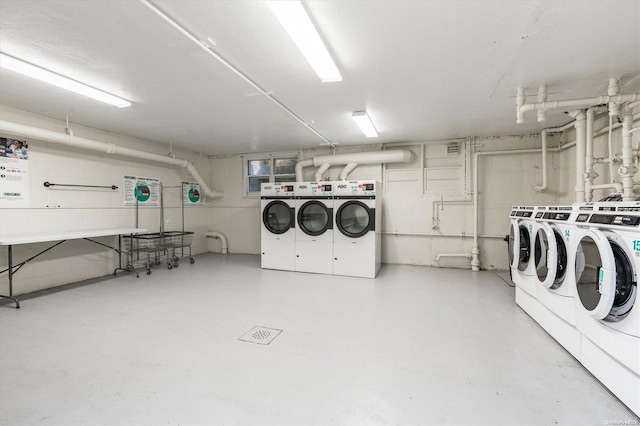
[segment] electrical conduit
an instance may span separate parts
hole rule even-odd
[[[66,134],[8,121],[0,120],[0,132],[4,132],[10,134],[24,137],[28,137],[49,142],[74,146],[92,151],[157,162],[174,166],[179,166],[187,169],[194,179],[200,186],[202,191],[209,197],[214,198],[222,197],[224,193],[211,190],[199,174],[193,164],[186,160],[138,150],[120,146],[110,143],[102,142]]]

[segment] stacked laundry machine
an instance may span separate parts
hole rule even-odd
[[[638,295],[638,279],[640,272],[640,202],[577,203],[570,207],[513,208],[511,215],[511,269],[516,288],[516,302],[534,319],[635,413],[640,416],[640,299]],[[524,274],[517,256],[526,260],[527,256],[533,257],[535,274]],[[534,219],[528,244],[524,235],[531,215]],[[536,289],[536,296],[532,297],[527,291],[532,283]]]
[[[267,269],[287,270],[291,271],[295,270],[295,245],[296,241],[295,224],[295,202],[294,193],[295,183],[291,182],[283,183],[261,183],[261,267]]]
[[[262,224],[262,267],[268,269],[279,269],[292,271],[374,278],[379,270],[381,263],[381,216],[380,201],[376,194],[380,184],[373,180],[358,181],[270,183],[264,183],[261,188]]]

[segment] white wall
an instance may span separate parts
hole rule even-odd
[[[65,231],[120,227],[133,227],[135,223],[135,208],[123,206],[123,175],[157,178],[166,186],[175,186],[192,179],[187,171],[163,165],[77,149],[68,146],[29,139],[29,208],[0,208],[0,233],[4,235],[37,232]],[[84,240],[73,240],[66,242],[34,261],[26,264],[16,275],[14,281],[14,294],[20,294],[112,273],[116,263],[116,253]],[[75,135],[160,154],[168,154],[167,147],[134,138],[71,124]],[[185,209],[185,230],[195,231],[193,253],[207,252],[209,241],[203,234],[209,229],[210,214],[208,208],[190,207]],[[6,107],[0,107],[0,116],[5,120],[26,124],[63,133],[66,126],[65,122]],[[167,188],[164,193],[165,211],[165,230],[181,230],[180,188]],[[160,226],[160,214],[157,208],[140,209],[139,226],[157,232]],[[48,247],[47,243],[14,246],[14,263],[25,259]],[[203,176],[209,175],[210,164],[206,157],[201,158],[195,153],[176,151],[176,156],[191,161]],[[44,181],[56,183],[118,186],[118,190],[100,189],[44,188]],[[7,246],[0,246],[0,270],[7,268]],[[0,294],[8,294],[8,277],[6,273],[0,276]],[[102,243],[116,246],[117,238],[99,238]]]
[[[350,174],[349,179],[374,179],[382,182],[383,242],[383,262],[467,268],[470,260],[462,258],[442,258],[438,263],[433,258],[440,253],[470,253],[472,244],[473,219],[470,182],[471,142],[463,142],[463,156],[452,162],[439,153],[449,140],[392,146],[370,145],[337,149],[336,153],[357,152],[384,149],[411,149],[417,157],[409,164],[359,166]],[[30,207],[26,209],[0,209],[0,232],[4,235],[17,233],[133,226],[135,221],[134,208],[122,207],[122,191],[53,189],[43,188],[43,181],[122,186],[122,175],[146,176],[160,179],[166,187],[192,180],[186,171],[149,162],[133,161],[111,155],[77,150],[58,144],[30,140]],[[533,185],[541,183],[541,154],[516,154],[504,156],[482,156],[479,160],[479,225],[482,269],[507,269],[507,245],[502,239],[509,231],[508,215],[512,205],[537,205],[570,204],[575,201],[575,147],[559,152],[549,151],[549,189],[543,193],[533,191]],[[185,229],[195,232],[193,253],[220,252],[220,240],[205,238],[206,230],[218,230],[227,235],[230,253],[260,254],[260,200],[243,198],[243,157],[239,155],[204,158],[195,153],[176,150],[175,154],[192,162],[213,188],[225,192],[224,198],[207,201],[206,208],[186,208]],[[112,273],[116,261],[115,253],[84,241],[69,241],[26,266],[16,275],[14,293],[19,294]],[[168,147],[121,135],[73,125],[75,135],[167,155]],[[487,151],[541,147],[539,134],[522,137],[475,138],[476,149]],[[1,106],[0,113],[3,119],[61,132],[67,127],[64,122]],[[179,189],[165,189],[165,230],[180,229]],[[160,224],[158,208],[141,209],[139,225],[157,233]],[[42,243],[15,247],[15,256],[19,261],[48,247]],[[576,133],[572,130],[549,138],[550,145],[573,142]],[[450,187],[454,162],[458,166],[459,185],[451,192],[437,192],[438,187]],[[607,156],[606,134],[596,139],[595,156]],[[329,154],[329,148],[301,151],[300,159]],[[599,184],[609,180],[607,165],[596,165]],[[333,167],[323,176],[328,180],[337,180],[342,167]],[[621,152],[621,130],[613,132],[614,152]],[[6,247],[0,247],[0,269],[6,268]],[[0,292],[7,293],[7,274],[0,275]],[[434,228],[434,201],[452,200],[457,202],[435,203],[438,227]],[[305,170],[305,180],[313,180],[314,167]],[[608,124],[605,116],[597,120],[596,129]],[[604,197],[608,191],[601,190],[594,193],[594,200]],[[104,238],[103,242],[115,245],[115,238]],[[633,135],[634,146],[638,146],[639,132]]]

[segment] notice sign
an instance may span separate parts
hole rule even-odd
[[[11,208],[25,208],[29,207],[28,151],[28,142],[19,140],[6,138],[0,138],[0,207]]]
[[[201,191],[200,186],[197,184],[186,182],[182,182],[182,186],[183,206],[205,206],[206,202],[205,194]]]
[[[158,179],[132,176],[123,176],[124,200],[124,207],[139,205],[137,206],[159,207],[160,191],[160,183]]]

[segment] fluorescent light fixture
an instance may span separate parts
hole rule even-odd
[[[323,82],[338,82],[342,80],[341,75],[304,8],[300,1],[267,1],[268,5],[306,59]]]
[[[365,136],[370,138],[373,137],[378,137],[378,134],[371,120],[366,111],[358,111],[352,113],[352,118],[357,124],[365,135]]]
[[[0,53],[0,67],[8,69],[39,80],[68,90],[120,108],[132,106],[130,102],[126,100],[105,92],[86,85],[66,77],[22,61],[2,53]]]

